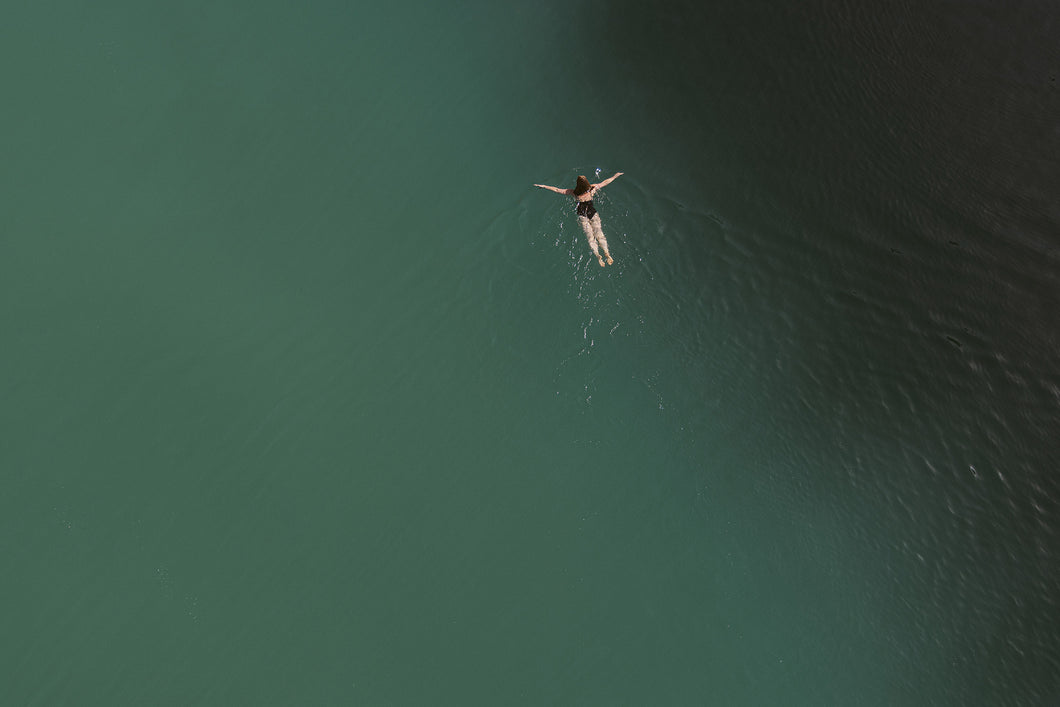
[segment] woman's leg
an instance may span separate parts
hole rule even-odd
[[[601,266],[605,265],[603,257],[601,257],[594,231],[594,227],[590,220],[579,215],[578,220],[587,238],[590,247],[593,253],[597,258]],[[594,215],[594,220],[598,223],[599,217]]]
[[[599,214],[595,214],[592,220],[592,225],[596,242],[603,251],[608,265],[613,264],[613,260],[609,252],[608,245],[602,229],[602,223]]]

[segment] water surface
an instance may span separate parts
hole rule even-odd
[[[43,3],[11,11],[0,36],[6,100],[0,319],[4,329],[0,515],[7,615],[0,656],[12,670],[0,693],[6,704],[935,704],[1046,705],[1060,693],[1060,611],[1057,607],[1058,281],[1056,18],[1047,4],[902,3],[874,9],[840,1],[805,4],[567,3],[356,6],[321,1],[293,6],[223,3]],[[626,172],[597,199],[616,265],[598,267],[564,198],[530,186]]]

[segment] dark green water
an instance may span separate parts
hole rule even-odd
[[[985,4],[701,3],[220,3],[40,2],[9,10],[0,31],[3,160],[0,220],[0,415],[1,705],[1046,705],[1060,700],[1060,481],[1060,400],[1057,13],[1048,3]],[[625,171],[597,200],[616,265],[596,266],[566,198],[530,187]]]

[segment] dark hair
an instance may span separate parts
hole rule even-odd
[[[574,189],[574,194],[578,196],[582,195],[591,190],[591,184],[585,176],[577,176],[576,185]]]

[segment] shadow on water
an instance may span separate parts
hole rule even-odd
[[[1055,20],[1047,3],[1024,3],[1004,10],[985,3],[949,7],[905,2],[872,9],[852,2],[776,5],[669,2],[649,6],[623,2],[591,4],[586,10],[602,28],[596,48],[616,70],[599,79],[603,114],[625,112],[632,131],[664,136],[653,179],[692,209],[719,213],[729,226],[685,243],[695,278],[668,278],[673,302],[688,301],[705,280],[731,319],[727,346],[744,354],[741,365],[753,371],[758,430],[768,460],[795,455],[792,469],[823,503],[839,509],[852,552],[843,570],[864,580],[866,593],[888,616],[880,632],[909,698],[1017,704],[1056,694],[1060,669],[1060,608],[1057,604],[1056,536],[1060,489],[1053,470],[1059,429],[1060,375],[1056,368],[1060,213],[1055,201],[1060,145]],[[713,398],[714,378],[697,374],[714,352],[700,338],[709,308],[681,313],[682,378],[703,398]],[[677,228],[694,236],[699,222]]]

